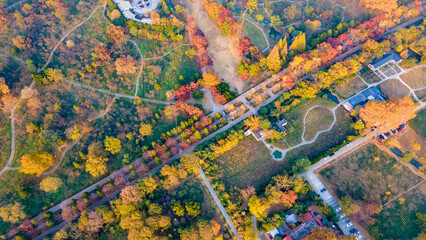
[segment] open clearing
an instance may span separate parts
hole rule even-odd
[[[237,58],[236,47],[236,41],[231,41],[228,37],[221,34],[220,30],[218,30],[213,22],[210,18],[202,5],[202,1],[192,1],[188,6],[192,16],[196,17],[198,26],[204,33],[209,44],[207,48],[208,55],[209,55],[213,62],[213,67],[218,77],[229,83],[233,91],[237,90],[240,94],[247,85],[239,76],[237,71],[239,59]]]
[[[420,90],[414,91],[417,97],[421,100],[425,100],[426,96],[426,89],[424,89]]]
[[[312,109],[308,114],[305,120],[305,127],[306,129],[304,137],[306,141],[309,141],[313,139],[317,132],[325,129],[329,128],[331,124],[333,121],[333,116],[330,110],[322,107],[317,107],[319,108]]]
[[[422,229],[414,222],[417,220],[416,213],[425,213],[426,209],[426,184],[422,184],[410,192],[402,196],[405,202],[394,201],[386,208],[379,213],[372,216],[374,223],[369,225],[361,223],[365,229],[366,228],[373,239],[392,239],[411,240],[418,236]]]
[[[312,160],[317,157],[322,153],[337,145],[342,143],[349,136],[355,134],[354,130],[350,126],[352,119],[349,115],[343,108],[339,108],[336,112],[336,123],[330,131],[320,134],[316,141],[314,143],[302,146],[291,151],[286,154],[286,159],[298,158],[301,156],[305,156]]]
[[[320,172],[328,188],[335,192],[339,198],[345,196],[349,196],[355,200],[358,200],[385,204],[395,196],[406,191],[411,187],[417,184],[422,180],[421,177],[415,175],[406,167],[398,163],[396,159],[392,157],[386,152],[382,152],[378,147],[373,144],[369,144],[342,158]]]
[[[405,96],[408,96],[410,93],[409,89],[400,82],[400,81],[396,79],[393,79],[389,80],[380,84],[379,87],[383,94],[389,98],[401,98]]]
[[[267,43],[265,38],[262,32],[253,24],[244,19],[244,23],[242,33],[243,36],[247,36],[251,40],[254,45],[258,47],[260,51],[264,50],[267,46]]]
[[[357,76],[355,75],[351,80],[347,81],[343,81],[336,84],[332,86],[332,92],[338,96],[340,100],[349,98],[355,94],[361,91],[367,87],[365,83]]]
[[[317,97],[313,99],[307,99],[302,101],[296,106],[291,109],[287,112],[284,113],[284,119],[289,123],[287,127],[287,134],[284,138],[290,145],[294,145],[300,143],[303,131],[303,120],[305,116],[307,111],[314,106],[320,106],[325,107],[321,109],[328,108],[332,108],[336,104],[329,100]],[[313,136],[319,130],[315,128],[315,124],[309,124],[306,127],[306,131],[310,134],[314,133]]]
[[[426,67],[422,67],[424,68],[419,68],[409,71],[409,72],[402,75],[401,74],[401,79],[408,84],[411,88],[415,89],[420,88],[426,86]]]
[[[280,161],[278,162],[272,159],[271,154],[262,142],[258,142],[251,136],[249,136],[240,141],[238,145],[222,155],[217,159],[223,166],[224,171],[223,176],[225,184],[229,186],[236,186],[243,189],[251,186],[258,187],[268,182],[272,176],[282,173],[285,169],[289,169],[288,161]]]
[[[414,143],[416,143],[416,141],[419,145],[420,143],[421,149],[415,153],[418,158],[425,157],[426,155],[426,140],[416,133],[413,129],[409,128],[401,134],[398,134],[396,139],[397,139],[402,148],[402,152],[409,151],[414,151],[415,148]]]
[[[416,117],[408,122],[410,127],[411,127],[415,130],[417,134],[421,135],[425,140],[426,138],[426,124],[425,126],[426,118],[426,109],[421,110],[423,111],[418,112]]]

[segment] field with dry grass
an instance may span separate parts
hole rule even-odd
[[[398,161],[386,152],[382,152],[378,147],[373,144],[369,144],[342,158],[320,172],[328,188],[335,192],[338,197],[349,196],[355,200],[373,202],[382,204],[386,204],[390,200],[397,195],[406,191],[411,187],[422,181],[421,177],[415,175],[406,167],[397,162]]]
[[[271,154],[262,142],[258,142],[251,136],[249,136],[240,141],[238,145],[216,159],[222,164],[224,170],[223,175],[223,179],[226,185],[231,186],[236,186],[240,188],[246,188],[249,186],[257,187],[268,182],[272,176],[283,173],[284,170],[289,169],[288,161],[276,161],[272,159]]]
[[[426,67],[422,67],[424,68],[419,68],[412,70],[407,73],[406,73],[403,75],[401,75],[401,79],[407,83],[411,88],[415,89],[420,88],[426,86]]]
[[[383,94],[389,98],[401,98],[405,96],[408,96],[410,92],[408,88],[402,84],[399,80],[395,79],[392,79],[380,84],[379,87]]]
[[[326,129],[330,127],[334,119],[332,113],[329,109],[322,107],[317,107],[319,108],[312,109],[308,114],[305,120],[305,127],[306,129],[304,137],[306,141],[308,141],[312,140],[317,133],[318,132],[322,130]]]

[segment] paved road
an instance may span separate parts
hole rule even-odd
[[[202,179],[209,191],[215,202],[219,208],[226,221],[231,229],[234,235],[235,236],[240,240],[242,239],[240,238],[237,230],[234,226],[232,221],[225,209],[218,198],[217,195],[211,185],[202,169],[200,169],[199,172],[200,176],[201,174]]]
[[[333,156],[322,160],[311,166],[307,172],[300,174],[302,176],[306,179],[313,189],[320,197],[325,202],[331,207],[335,210],[336,209],[340,209],[338,202],[328,190],[321,192],[322,189],[327,189],[327,188],[315,173],[316,170],[333,161],[368,142],[369,139],[366,137],[361,137],[352,142],[350,146],[345,146],[337,153]],[[349,231],[354,228],[353,224],[347,216],[342,217],[337,223],[345,235],[350,235]],[[349,228],[347,225],[349,222],[351,225]],[[341,212],[339,211],[336,213],[341,214]],[[360,239],[364,239],[363,237]]]

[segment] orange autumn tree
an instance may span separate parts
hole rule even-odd
[[[415,103],[408,97],[401,98],[392,98],[387,101],[377,101],[377,100],[368,102],[365,107],[360,110],[359,114],[360,118],[364,121],[367,128],[370,128],[376,126],[379,132],[387,132],[391,129],[396,129],[400,125],[405,122],[415,117],[416,115],[415,111],[417,107]]]
[[[127,55],[117,59],[115,63],[115,65],[117,72],[118,75],[131,74],[137,73],[136,72],[138,68],[135,63],[135,61],[132,56]]]
[[[387,13],[398,8],[397,0],[361,0],[359,3],[359,5],[364,7],[370,10],[382,12],[386,12]]]

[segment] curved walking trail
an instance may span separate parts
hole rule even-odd
[[[98,5],[85,20],[76,25],[65,34],[55,46],[52,50],[49,56],[47,61],[44,65],[43,67],[38,70],[39,72],[43,70],[50,62],[51,58],[52,58],[54,53],[60,44],[74,31],[79,27],[88,21],[93,15],[97,10],[98,8],[103,7],[105,10],[106,5],[106,1],[103,5]]]
[[[183,154],[192,152],[196,146],[205,142],[213,138],[217,135],[231,128],[236,124],[248,117],[252,113],[249,111],[235,120],[230,120],[227,125],[216,131],[185,150],[169,159],[165,162],[157,166],[144,175],[137,179],[141,179],[150,175],[156,172],[164,166],[164,165],[169,164],[173,161],[180,158]],[[81,197],[83,192],[89,192],[95,190],[97,185],[102,185],[107,183],[108,179],[118,175],[119,174],[125,174],[125,169],[123,168],[106,177],[67,199],[49,209],[48,211],[55,212],[59,210],[63,206],[68,205],[71,201],[71,199],[76,199]],[[109,201],[119,194],[121,190],[117,190],[116,192],[101,200],[97,203],[89,207],[90,210]],[[41,239],[47,235],[57,231],[67,224],[65,221],[34,239]],[[254,108],[256,110],[270,103],[286,91],[282,90],[271,97],[263,103]],[[418,18],[402,24],[388,31],[387,33],[395,31],[412,23],[422,18]],[[353,53],[354,49],[353,49],[339,56],[333,63]],[[71,83],[96,90],[102,90],[76,83],[70,80],[66,80]],[[336,120],[335,111],[342,103],[341,103],[333,109],[334,121],[332,125],[333,127]],[[122,97],[119,94],[103,90],[104,92],[112,94],[117,97]],[[137,165],[142,159],[138,159],[130,163],[133,165]],[[319,131],[311,142],[315,141],[319,134],[327,130]],[[418,108],[424,107],[426,104],[425,102],[420,102],[420,106]],[[311,76],[311,74],[302,78],[301,80],[305,80]],[[41,214],[32,219],[39,219],[43,216]],[[13,56],[10,56],[24,64],[26,64],[22,61]],[[385,79],[375,84],[378,84],[388,80],[390,79]],[[134,98],[136,97],[124,95],[129,98]],[[358,45],[355,49],[360,48]],[[131,183],[134,184],[136,180]],[[2,50],[7,53],[3,48]]]
[[[306,125],[306,119],[310,111],[317,108],[324,108],[329,110],[329,109],[320,105],[315,105],[317,106],[314,106],[307,110],[307,111],[304,117],[303,122],[303,126],[302,139],[302,143],[307,142],[305,139]],[[333,127],[335,123],[335,120],[332,124]],[[333,118],[336,120],[336,117]]]
[[[9,170],[9,167],[13,161],[14,160],[16,144],[15,124],[15,112],[20,103],[24,100],[21,96],[19,99],[11,109],[10,108],[11,113],[10,117],[11,121],[11,151],[9,159],[5,166],[0,171],[0,177],[5,171]],[[29,87],[32,88],[33,88],[35,84],[34,80]]]
[[[61,156],[58,162],[51,170],[43,172],[42,175],[48,175],[54,172],[61,164],[67,152],[72,149],[72,147],[78,143],[81,139],[83,136],[83,134],[79,134],[81,135],[75,140],[66,146],[66,148],[62,151]],[[90,123],[100,118],[101,118],[107,114],[111,108],[117,97],[115,95],[111,102],[107,105],[106,109],[93,118],[89,120],[89,124]]]

